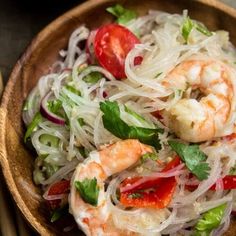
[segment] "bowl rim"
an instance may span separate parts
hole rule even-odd
[[[7,106],[13,86],[18,77],[20,77],[24,64],[30,57],[34,51],[40,44],[40,43],[46,39],[47,35],[57,28],[58,28],[71,18],[71,16],[75,16],[79,13],[88,11],[91,7],[96,7],[105,3],[113,3],[117,0],[89,0],[91,1],[86,1],[66,12],[54,20],[42,29],[32,40],[25,51],[16,63],[10,75],[3,94],[0,106],[0,162],[2,169],[3,175],[12,196],[15,202],[26,219],[30,224],[39,234],[44,235],[54,235],[50,230],[40,223],[37,220],[30,211],[27,206],[27,204],[21,197],[10,169],[9,163],[7,157],[5,138],[6,134],[5,125],[7,117]],[[216,0],[193,0],[206,5],[207,5],[223,12],[235,18],[236,18],[236,9]]]

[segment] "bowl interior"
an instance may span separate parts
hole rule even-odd
[[[21,117],[22,104],[29,92],[37,82],[40,77],[49,71],[50,67],[57,57],[59,50],[66,47],[70,35],[73,30],[81,24],[86,24],[89,28],[94,28],[112,20],[112,16],[105,12],[106,7],[112,5],[116,2],[120,2],[124,6],[135,10],[141,15],[145,13],[150,9],[156,9],[173,13],[182,13],[183,9],[188,9],[191,17],[205,23],[210,30],[223,29],[230,32],[231,41],[236,45],[236,33],[235,29],[236,21],[236,11],[214,1],[206,0],[193,1],[185,0],[168,0],[151,0],[139,1],[129,0],[125,1],[105,0],[100,0],[96,1],[89,1],[74,9],[59,18],[52,23],[40,33],[36,37],[32,42],[23,56],[17,63],[12,73],[3,97],[0,112],[0,153],[3,170],[7,183],[16,202],[27,219],[30,223],[40,234],[47,235],[58,235],[63,234],[60,225],[50,223],[48,217],[48,212],[44,205],[40,192],[40,188],[35,186],[32,181],[32,174],[35,155],[23,144],[24,127]],[[231,223],[231,227],[227,234],[234,235],[235,226]],[[73,232],[69,235],[79,235]]]

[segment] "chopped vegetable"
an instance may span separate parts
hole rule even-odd
[[[78,118],[78,123],[79,121],[80,126],[84,126],[85,124],[85,122],[83,118]]]
[[[195,21],[192,21],[189,16],[187,17],[186,17],[182,26],[182,35],[186,42],[188,42],[188,39],[191,32],[194,28],[203,34],[209,37],[210,36],[212,35],[212,32],[211,32],[202,24]]]
[[[100,65],[106,69],[117,79],[123,79],[127,77],[125,73],[125,61],[126,57],[130,50],[134,48],[135,44],[139,44],[140,40],[128,29],[120,25],[116,24],[108,24],[99,28],[96,34],[94,42],[94,49],[96,57]]]
[[[120,197],[120,201],[122,205],[129,207],[150,207],[159,209],[164,208],[169,204],[171,200],[175,190],[177,183],[174,176],[169,178],[163,178],[159,183],[155,185],[150,189],[142,189],[142,193],[138,192],[129,191],[121,193]],[[137,196],[137,193],[139,197],[130,197],[130,195],[133,196]]]
[[[158,157],[156,153],[148,153],[144,154],[141,158],[141,161],[142,163],[149,159],[154,160],[152,161],[157,161],[158,159]]]
[[[37,112],[34,117],[30,124],[28,125],[27,130],[24,137],[24,142],[26,143],[28,138],[29,138],[38,125],[42,120],[43,118],[40,112]]]
[[[122,191],[122,188],[120,188],[120,203],[128,207],[151,207],[159,209],[163,208],[167,206],[171,200],[175,190],[177,183],[174,177],[164,178],[148,179],[147,175],[147,181],[140,182],[141,184],[135,186],[127,191]],[[168,163],[162,172],[165,172],[172,169],[180,164],[180,157],[175,157],[172,161]],[[127,178],[122,182],[121,187],[125,185],[132,185],[146,177],[134,177],[132,178]]]
[[[48,196],[58,195],[63,194],[68,194],[70,190],[70,181],[68,180],[62,180],[60,181],[55,183],[51,185],[48,191]],[[68,203],[65,201],[59,200],[61,199],[58,199],[54,200],[47,200],[47,202],[49,205],[51,209],[56,209],[64,206],[64,204]]]
[[[83,146],[79,146],[81,147],[78,147],[78,149],[80,153],[82,156],[82,157],[86,158],[89,154],[88,150],[86,150]]]
[[[135,19],[137,16],[136,12],[131,10],[126,9],[122,6],[119,4],[114,5],[116,6],[108,7],[106,10],[113,15],[117,17],[117,23],[125,25],[126,24],[133,19]]]
[[[229,190],[236,189],[236,175],[229,175],[225,176],[222,180],[221,178],[222,182],[222,186],[223,184],[222,188],[225,190]],[[197,187],[197,185],[186,185],[185,188],[191,191],[196,189]],[[215,184],[211,186],[210,190],[216,190],[216,184]]]
[[[94,206],[97,206],[98,201],[99,189],[98,185],[97,184],[97,179],[94,177],[93,179],[89,179],[87,178],[82,181],[75,181],[75,186],[79,193],[81,197],[85,202],[90,204]]]
[[[70,85],[66,85],[65,88],[71,92],[79,96],[81,96],[81,92],[74,87]]]
[[[210,169],[209,164],[205,162],[206,158],[207,158],[205,154],[200,150],[198,145],[194,144],[195,145],[189,145],[181,143],[177,141],[172,140],[168,142],[168,143],[172,149],[174,151],[180,156],[181,160],[185,163],[187,167],[199,180],[203,180],[208,178],[209,173]]]
[[[59,138],[58,138],[55,136],[48,134],[43,134],[39,137],[41,138],[39,139],[41,143],[43,143],[45,145],[52,147],[58,147],[59,145]]]
[[[100,108],[103,113],[104,113],[102,118],[103,120],[103,124],[106,129],[116,136],[122,139],[138,139],[143,143],[154,146],[156,149],[160,149],[160,147],[161,147],[159,142],[158,133],[162,132],[162,129],[154,129],[131,126],[130,126],[123,121],[120,117],[120,112],[119,107],[117,102],[104,101],[106,102],[100,102]]]
[[[90,73],[82,79],[84,80],[82,81],[85,81],[87,83],[94,84],[98,82],[103,76],[100,72],[95,71]]]
[[[208,36],[208,37],[213,35],[213,33],[206,28],[206,26],[200,23],[196,23],[196,25],[195,26],[198,31],[207,36]]]
[[[219,226],[224,215],[224,212],[226,208],[226,204],[223,204],[219,206],[210,210],[203,214],[202,218],[198,221],[195,227],[196,231],[196,235],[204,235],[210,235],[211,231]]]
[[[191,32],[194,27],[194,24],[190,18],[191,17],[186,17],[183,24],[182,29],[182,35],[186,42],[188,41],[188,38]]]
[[[53,211],[51,215],[51,217],[50,221],[53,223],[55,222],[68,213],[69,209],[69,205],[67,203],[66,205],[60,208],[58,208],[54,210]]]
[[[60,115],[59,111],[62,107],[62,101],[61,101],[57,99],[55,100],[49,100],[47,103],[48,108],[51,112],[56,114],[59,115]]]

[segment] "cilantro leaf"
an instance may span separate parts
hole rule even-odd
[[[142,154],[141,161],[143,164],[146,160],[151,159],[151,160],[156,161],[158,160],[158,157],[156,153],[147,153],[143,155]]]
[[[88,75],[83,78],[83,81],[87,83],[94,84],[96,83],[103,77],[101,73],[96,71],[89,73]]]
[[[97,179],[94,177],[93,179],[89,179],[87,178],[82,181],[75,181],[75,186],[79,193],[81,197],[85,202],[90,204],[94,206],[97,206],[99,192],[99,188],[97,184]]]
[[[138,16],[137,15],[134,11],[127,9],[126,9],[122,6],[119,4],[114,5],[116,6],[109,7],[105,10],[108,12],[117,17],[117,23],[125,25],[126,24],[133,19],[134,19]]]
[[[24,137],[24,142],[26,143],[28,138],[29,138],[38,125],[43,119],[43,118],[40,112],[37,112],[34,117],[30,124],[28,125],[27,130]]]
[[[224,215],[225,210],[226,208],[226,204],[223,204],[210,210],[203,214],[202,218],[198,221],[195,227],[196,231],[195,235],[210,235],[211,231],[219,226]]]
[[[155,129],[139,127],[134,126],[130,126],[126,123],[120,118],[120,110],[118,105],[117,102],[106,101],[100,103],[100,110],[104,113],[102,117],[103,121],[103,124],[105,128],[117,137],[121,138],[122,139],[138,139],[143,143],[153,146],[157,149],[160,149],[160,144],[158,134],[159,133],[163,131],[162,129]]]
[[[174,151],[180,156],[181,160],[185,163],[187,167],[199,180],[203,180],[208,178],[209,173],[210,169],[208,163],[204,162],[207,158],[205,154],[200,150],[198,145],[194,144],[195,145],[188,145],[178,142],[179,141],[169,140],[168,143],[172,149]]]
[[[194,27],[194,23],[193,22],[190,18],[191,17],[186,17],[183,24],[182,29],[182,35],[186,42],[188,41],[188,38],[191,32]]]

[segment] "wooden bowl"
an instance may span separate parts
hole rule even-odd
[[[109,0],[96,0],[89,1],[73,9],[57,19],[36,36],[26,51],[17,63],[11,75],[4,93],[0,110],[0,159],[4,175],[8,186],[18,206],[30,224],[42,235],[61,235],[62,229],[57,225],[50,224],[46,208],[44,208],[39,186],[35,186],[32,180],[32,175],[34,159],[34,155],[24,146],[23,141],[24,127],[21,117],[21,113],[23,102],[29,92],[36,83],[40,76],[48,72],[49,66],[56,60],[59,50],[66,47],[68,39],[71,33],[75,28],[84,23],[89,27],[95,27],[112,20],[111,14],[106,13],[105,8],[118,2],[129,8],[134,9],[140,14],[145,14],[149,8],[166,11],[172,13],[182,13],[183,9],[188,9],[191,17],[205,23],[211,30],[224,29],[230,32],[231,41],[236,45],[236,33],[235,29],[236,21],[236,10],[226,6],[217,1],[211,0],[177,0],[147,0],[143,1],[125,0],[121,1]],[[233,221],[229,230],[225,235],[236,235],[236,225]]]

